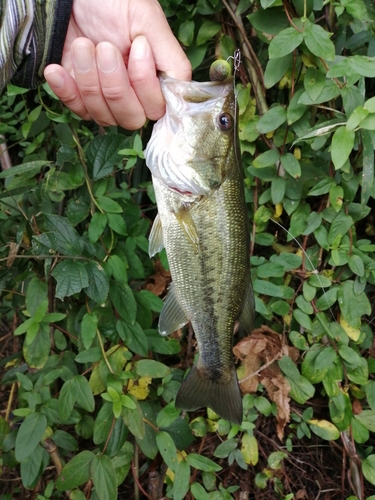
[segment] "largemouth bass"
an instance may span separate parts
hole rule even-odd
[[[172,278],[172,282],[159,321],[159,333],[167,336],[191,321],[198,343],[199,358],[180,387],[175,403],[177,408],[192,410],[208,406],[225,419],[238,424],[242,422],[242,399],[237,379],[232,351],[234,334],[240,326],[248,333],[252,329],[254,310],[249,263],[249,237],[241,167],[238,156],[239,144],[235,121],[236,106],[232,76],[221,82],[185,82],[162,76],[160,80],[166,103],[166,114],[155,125],[145,152],[146,163],[151,171],[158,209],[158,215],[151,230],[149,252],[151,257],[165,246]]]

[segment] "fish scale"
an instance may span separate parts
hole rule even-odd
[[[241,166],[237,154],[239,150],[237,132],[234,122],[236,104],[233,89],[233,79],[229,78],[224,82],[182,82],[166,77],[160,77],[161,85],[167,104],[166,116],[157,123],[145,152],[146,161],[152,173],[158,213],[150,238],[150,255],[165,246],[173,282],[159,320],[159,333],[168,334],[190,321],[198,342],[199,358],[182,384],[176,399],[176,407],[189,410],[208,406],[224,418],[235,423],[242,422],[242,400],[238,384],[232,352],[233,338],[238,322],[249,332],[252,328],[254,306],[250,278],[249,255],[249,236]],[[224,116],[223,123],[234,123],[230,130],[221,130],[220,118]]]

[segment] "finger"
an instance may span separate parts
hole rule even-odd
[[[71,48],[72,52],[72,58],[74,74],[77,85],[84,104],[91,117],[100,125],[106,126],[111,125],[116,125],[117,123],[103,95],[96,61],[95,45],[89,40],[85,38],[77,38],[72,44]]]
[[[162,117],[165,112],[165,102],[161,90],[159,81],[156,75],[156,71],[155,64],[150,46],[144,36],[138,36],[133,40],[129,56],[128,69],[129,78],[132,86],[144,110],[147,117],[152,120],[156,120]]]
[[[56,64],[52,64],[45,68],[44,73],[46,80],[55,94],[68,108],[84,120],[90,120],[91,118],[85,106],[76,83],[70,74],[62,67]]]
[[[134,130],[142,127],[146,119],[145,113],[143,107],[129,81],[129,77],[122,57],[120,51],[112,44],[108,42],[100,42],[96,48],[96,55],[102,94],[112,115],[121,126],[129,130]]]
[[[133,40],[141,33],[145,35],[151,48],[157,70],[163,72],[172,77],[182,80],[191,80],[192,74],[192,69],[189,61],[176,38],[173,34],[163,11],[157,0],[153,2],[154,11],[152,16],[146,15],[149,7],[149,0],[144,0],[144,17],[140,16],[140,7],[139,2],[131,2],[130,9],[134,8],[130,15],[134,22],[131,26],[131,39]]]

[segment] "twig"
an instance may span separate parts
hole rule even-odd
[[[261,71],[261,67],[254,51],[247,37],[245,29],[241,17],[236,15],[235,10],[236,10],[236,6],[232,0],[222,0],[223,3],[234,22],[238,31],[238,35],[241,43],[241,49],[244,55],[245,62],[254,92],[260,115],[265,114],[268,110],[268,106],[263,92],[262,83],[259,78],[256,67]]]

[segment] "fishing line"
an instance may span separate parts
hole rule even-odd
[[[288,230],[281,224],[275,220],[271,218],[270,220],[273,222],[286,232],[297,244],[302,251],[309,263],[313,270],[312,272],[317,278],[324,295],[329,310],[333,320],[338,323],[331,307],[329,304],[326,288],[324,287],[318,271],[315,267],[311,259],[307,253],[298,240],[294,237],[292,233]],[[235,104],[235,129],[234,134],[236,134],[238,116],[239,112],[238,107],[238,92],[236,89],[236,76],[239,71],[240,66],[242,62],[241,53],[240,49],[235,49],[233,56],[227,57],[227,63],[229,60],[233,60],[233,81]],[[238,155],[237,146],[237,142],[235,137],[234,139],[235,151]]]
[[[271,218],[270,219],[271,221],[276,224],[288,234],[297,244],[307,259],[309,263],[313,269],[312,273],[316,276],[323,291],[324,296],[328,305],[328,308],[334,321],[338,323],[335,317],[331,307],[330,308],[327,296],[326,289],[323,285],[320,277],[319,272],[315,267],[312,261],[309,256],[300,243],[293,235],[289,230],[288,230],[281,224],[275,220]]]

